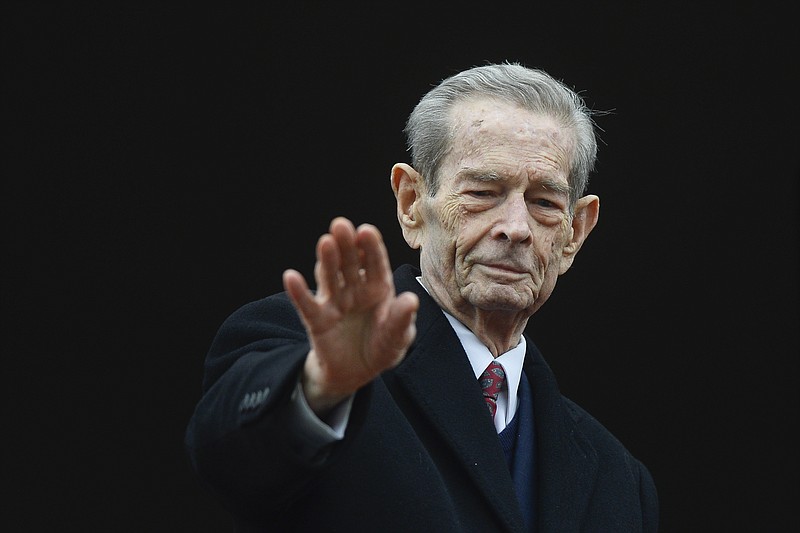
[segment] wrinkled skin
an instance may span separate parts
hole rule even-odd
[[[439,189],[431,196],[419,174],[411,166],[399,164],[393,168],[392,181],[398,200],[398,217],[409,245],[421,250],[420,261],[423,283],[438,303],[471,329],[496,356],[516,346],[529,317],[551,296],[558,277],[569,269],[576,253],[598,219],[599,199],[593,195],[578,199],[574,217],[570,211],[568,177],[572,137],[551,118],[533,114],[493,100],[481,99],[461,103],[454,110],[455,135],[451,149],[441,166]]]

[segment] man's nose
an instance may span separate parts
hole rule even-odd
[[[500,212],[498,220],[496,221],[492,231],[496,238],[503,240],[508,240],[514,243],[527,243],[531,241],[532,237],[530,225],[530,216],[526,200],[523,195],[515,195],[508,198],[499,206]]]

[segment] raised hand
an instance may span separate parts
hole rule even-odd
[[[322,415],[376,377],[381,372],[398,364],[416,335],[415,318],[419,303],[417,296],[412,293],[396,294],[387,252],[379,229],[366,223],[356,228],[347,218],[337,217],[330,223],[329,232],[319,238],[316,249],[317,259],[314,273],[317,287],[315,293],[310,290],[303,276],[295,270],[285,270],[282,281],[305,326],[311,346],[304,368],[302,382],[308,404],[318,415]]]

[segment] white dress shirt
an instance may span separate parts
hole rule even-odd
[[[525,337],[521,336],[518,344],[510,350],[500,355],[495,359],[490,351],[477,337],[473,332],[449,313],[443,312],[455,331],[465,351],[477,380],[491,362],[495,360],[502,365],[506,375],[505,384],[501,390],[497,400],[497,408],[494,421],[497,432],[501,432],[511,421],[516,412],[518,405],[518,392],[526,349]]]

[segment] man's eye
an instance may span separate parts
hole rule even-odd
[[[552,208],[557,206],[552,202],[543,198],[533,199],[532,204],[533,204],[537,206],[547,208]]]
[[[469,192],[470,195],[477,197],[490,197],[493,193],[492,191],[488,190],[474,190]]]

